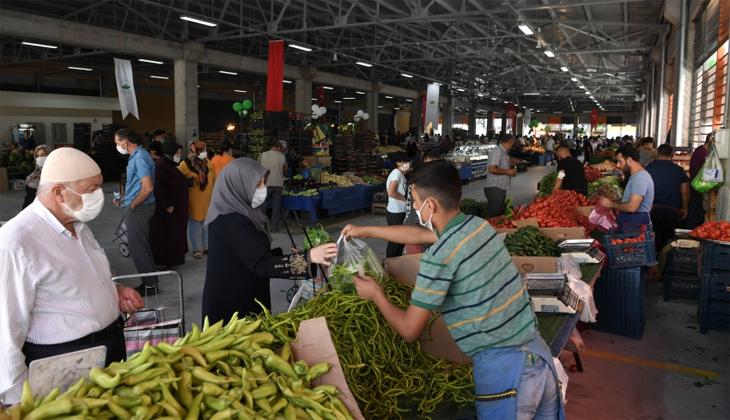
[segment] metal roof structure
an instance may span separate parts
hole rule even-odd
[[[657,0],[272,0],[2,0],[0,8],[50,17],[172,41],[203,43],[207,48],[266,60],[269,40],[286,39],[285,63],[405,88],[424,90],[427,83],[441,83],[441,94],[501,108],[506,101],[544,112],[558,111],[577,112],[592,108],[623,112],[636,110],[635,97],[645,83],[651,48],[658,46],[669,25],[663,21],[664,1]],[[112,52],[60,45],[53,49],[21,44],[33,40],[1,35],[3,66],[31,66],[42,61],[55,61],[72,66],[113,69]],[[265,86],[265,77],[244,74],[230,75],[200,65],[199,79],[239,85]],[[172,63],[135,63],[135,70],[161,76],[172,76]]]

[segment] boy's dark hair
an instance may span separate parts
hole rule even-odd
[[[441,159],[441,155],[439,153],[430,149],[426,151],[423,154],[422,158],[423,162],[428,161],[426,160],[432,161]]]
[[[126,129],[120,129],[114,134],[122,141],[126,140],[130,143],[136,144],[139,144],[139,141],[138,141],[134,132]]]
[[[228,152],[232,148],[232,144],[230,141],[226,140],[225,140],[221,142],[221,144],[220,148],[221,152]]]
[[[160,135],[162,135],[166,134],[165,130],[159,129],[152,134],[152,138],[154,139],[156,137]]]
[[[407,184],[417,186],[418,193],[421,200],[428,198],[434,198],[447,211],[458,209],[461,200],[462,192],[462,181],[458,171],[449,161],[439,159],[439,160],[424,163],[417,169],[406,175]]]
[[[162,143],[155,141],[154,141],[149,144],[149,151],[155,151],[157,156],[161,156],[164,154],[162,146]]]
[[[615,151],[615,156],[622,155],[624,159],[630,158],[636,162],[640,162],[640,153],[635,147],[631,146],[622,146]]]
[[[651,137],[647,137],[643,139],[642,144],[647,144],[652,143],[652,144],[654,143],[654,139]]]
[[[657,148],[657,152],[658,156],[667,157],[671,157],[673,154],[673,147],[667,144],[662,144]]]

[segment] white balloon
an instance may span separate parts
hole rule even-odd
[[[313,112],[316,112],[319,107],[318,105],[312,105],[312,107],[311,108]]]
[[[247,115],[248,114],[248,110],[244,110],[241,112],[245,115]]]
[[[362,117],[360,115],[356,115],[352,118],[356,121],[359,121]]]
[[[312,114],[312,119],[316,119],[315,120],[319,118],[319,115],[315,114]]]
[[[362,110],[358,110],[357,114],[355,115],[361,116],[363,115],[363,111]]]
[[[320,107],[319,110],[320,110],[320,114],[323,115],[327,112],[327,109],[324,107]]]
[[[369,119],[369,115],[368,113],[364,113],[362,117],[365,120]]]

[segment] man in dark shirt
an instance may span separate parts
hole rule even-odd
[[[558,175],[553,191],[561,189],[575,191],[587,196],[587,181],[585,175],[584,165],[576,158],[572,156],[572,152],[568,147],[560,146],[556,151],[556,155],[559,160],[557,167]]]
[[[689,179],[683,168],[672,162],[673,149],[670,145],[664,144],[657,149],[657,160],[646,168],[654,181],[655,193],[653,205],[650,215],[655,232],[655,241],[657,245],[657,252],[674,236],[674,230],[680,226],[680,220],[687,218],[689,201]]]
[[[21,150],[26,151],[34,151],[36,147],[36,144],[34,139],[35,138],[30,135],[31,134],[29,130],[25,130],[23,133],[24,137],[20,141]]]
[[[440,153],[444,154],[449,152],[451,150],[452,144],[450,137],[447,134],[444,139],[443,138],[440,144]]]
[[[704,223],[705,213],[703,206],[703,194],[695,190],[690,183],[690,200],[688,208],[688,214],[684,229],[693,229]],[[707,136],[704,144],[695,149],[691,157],[690,163],[689,176],[690,182],[695,178],[700,171],[706,159],[710,152],[710,148],[714,140],[713,133],[707,134]]]

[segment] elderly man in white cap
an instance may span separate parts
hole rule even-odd
[[[98,216],[104,204],[104,197],[101,187],[103,180],[99,166],[87,155],[77,149],[61,148],[50,153],[44,165],[35,201],[0,229],[0,295],[4,299],[0,305],[0,401],[9,404],[20,402],[23,382],[28,376],[28,365],[34,360],[102,345],[107,347],[106,363],[125,358],[122,313],[135,313],[145,304],[136,290],[112,282],[109,261],[86,223]]]

